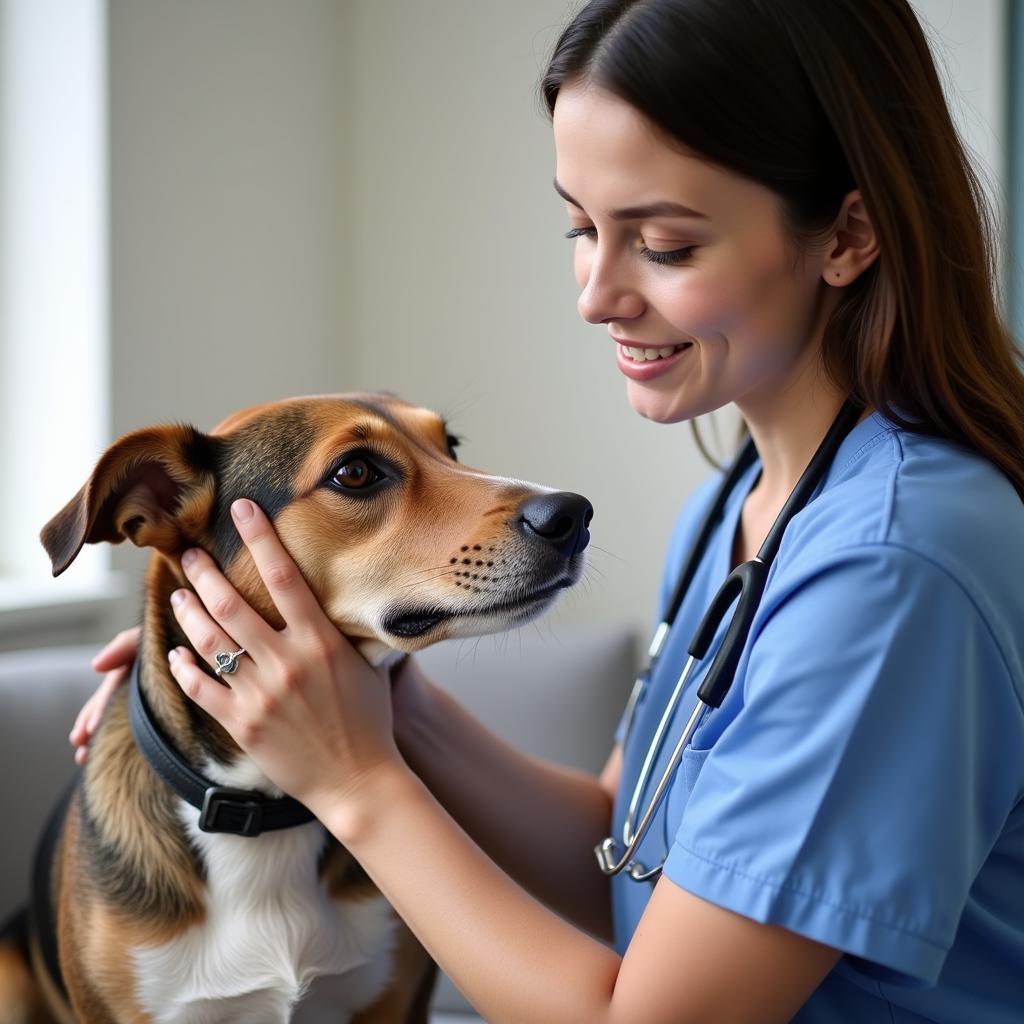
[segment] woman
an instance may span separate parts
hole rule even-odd
[[[173,674],[187,694],[220,721],[277,784],[307,805],[347,847],[483,1016],[493,1022],[1019,1020],[1024,1012],[1024,589],[1024,378],[995,303],[991,227],[982,192],[954,130],[922,31],[906,0],[730,0],[593,0],[563,31],[541,84],[558,150],[555,187],[567,202],[583,319],[606,327],[633,409],[647,419],[674,424],[735,402],[759,456],[741,476],[694,577],[628,732],[622,731],[599,780],[536,761],[504,746],[406,660],[389,689],[330,626],[258,507],[241,500],[233,514],[287,626],[277,633],[238,597],[202,550],[181,560],[195,591],[177,592],[176,617],[208,665],[184,648],[172,653]],[[638,859],[665,867],[655,885],[599,873],[591,850],[608,832],[617,836],[645,754],[707,602],[732,567],[754,555],[847,395],[864,408],[812,500],[787,529],[726,701],[700,723]],[[721,475],[716,473],[683,508],[669,546],[661,598],[663,611]],[[96,668],[113,671],[75,724],[72,741],[83,747],[99,709],[134,654],[131,632],[97,656]],[[247,649],[227,689],[209,675],[214,651]],[[686,718],[677,716],[651,779],[656,779]]]

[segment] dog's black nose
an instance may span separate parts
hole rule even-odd
[[[534,535],[567,558],[584,551],[590,539],[588,528],[594,513],[590,501],[581,495],[570,492],[556,492],[537,496],[527,499],[520,508],[517,526],[529,537]]]

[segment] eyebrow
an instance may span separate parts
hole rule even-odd
[[[642,219],[663,216],[688,216],[701,219],[709,219],[707,215],[686,206],[666,200],[662,200],[645,205],[617,210],[609,213],[610,219],[617,220]],[[561,197],[582,210],[583,206],[563,189],[556,178],[553,182],[555,190]]]

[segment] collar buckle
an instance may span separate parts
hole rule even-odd
[[[209,786],[205,791],[202,807],[198,823],[200,830],[210,833],[225,833],[249,837],[261,835],[263,822],[263,807],[261,802],[252,799],[253,794],[247,791],[218,786]]]

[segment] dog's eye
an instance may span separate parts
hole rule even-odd
[[[332,478],[332,482],[347,490],[364,490],[385,477],[371,462],[362,457],[353,457],[342,463],[336,470]]]
[[[458,461],[457,455],[455,449],[461,444],[461,439],[458,435],[447,434],[447,442],[449,449],[449,455],[453,460]]]

